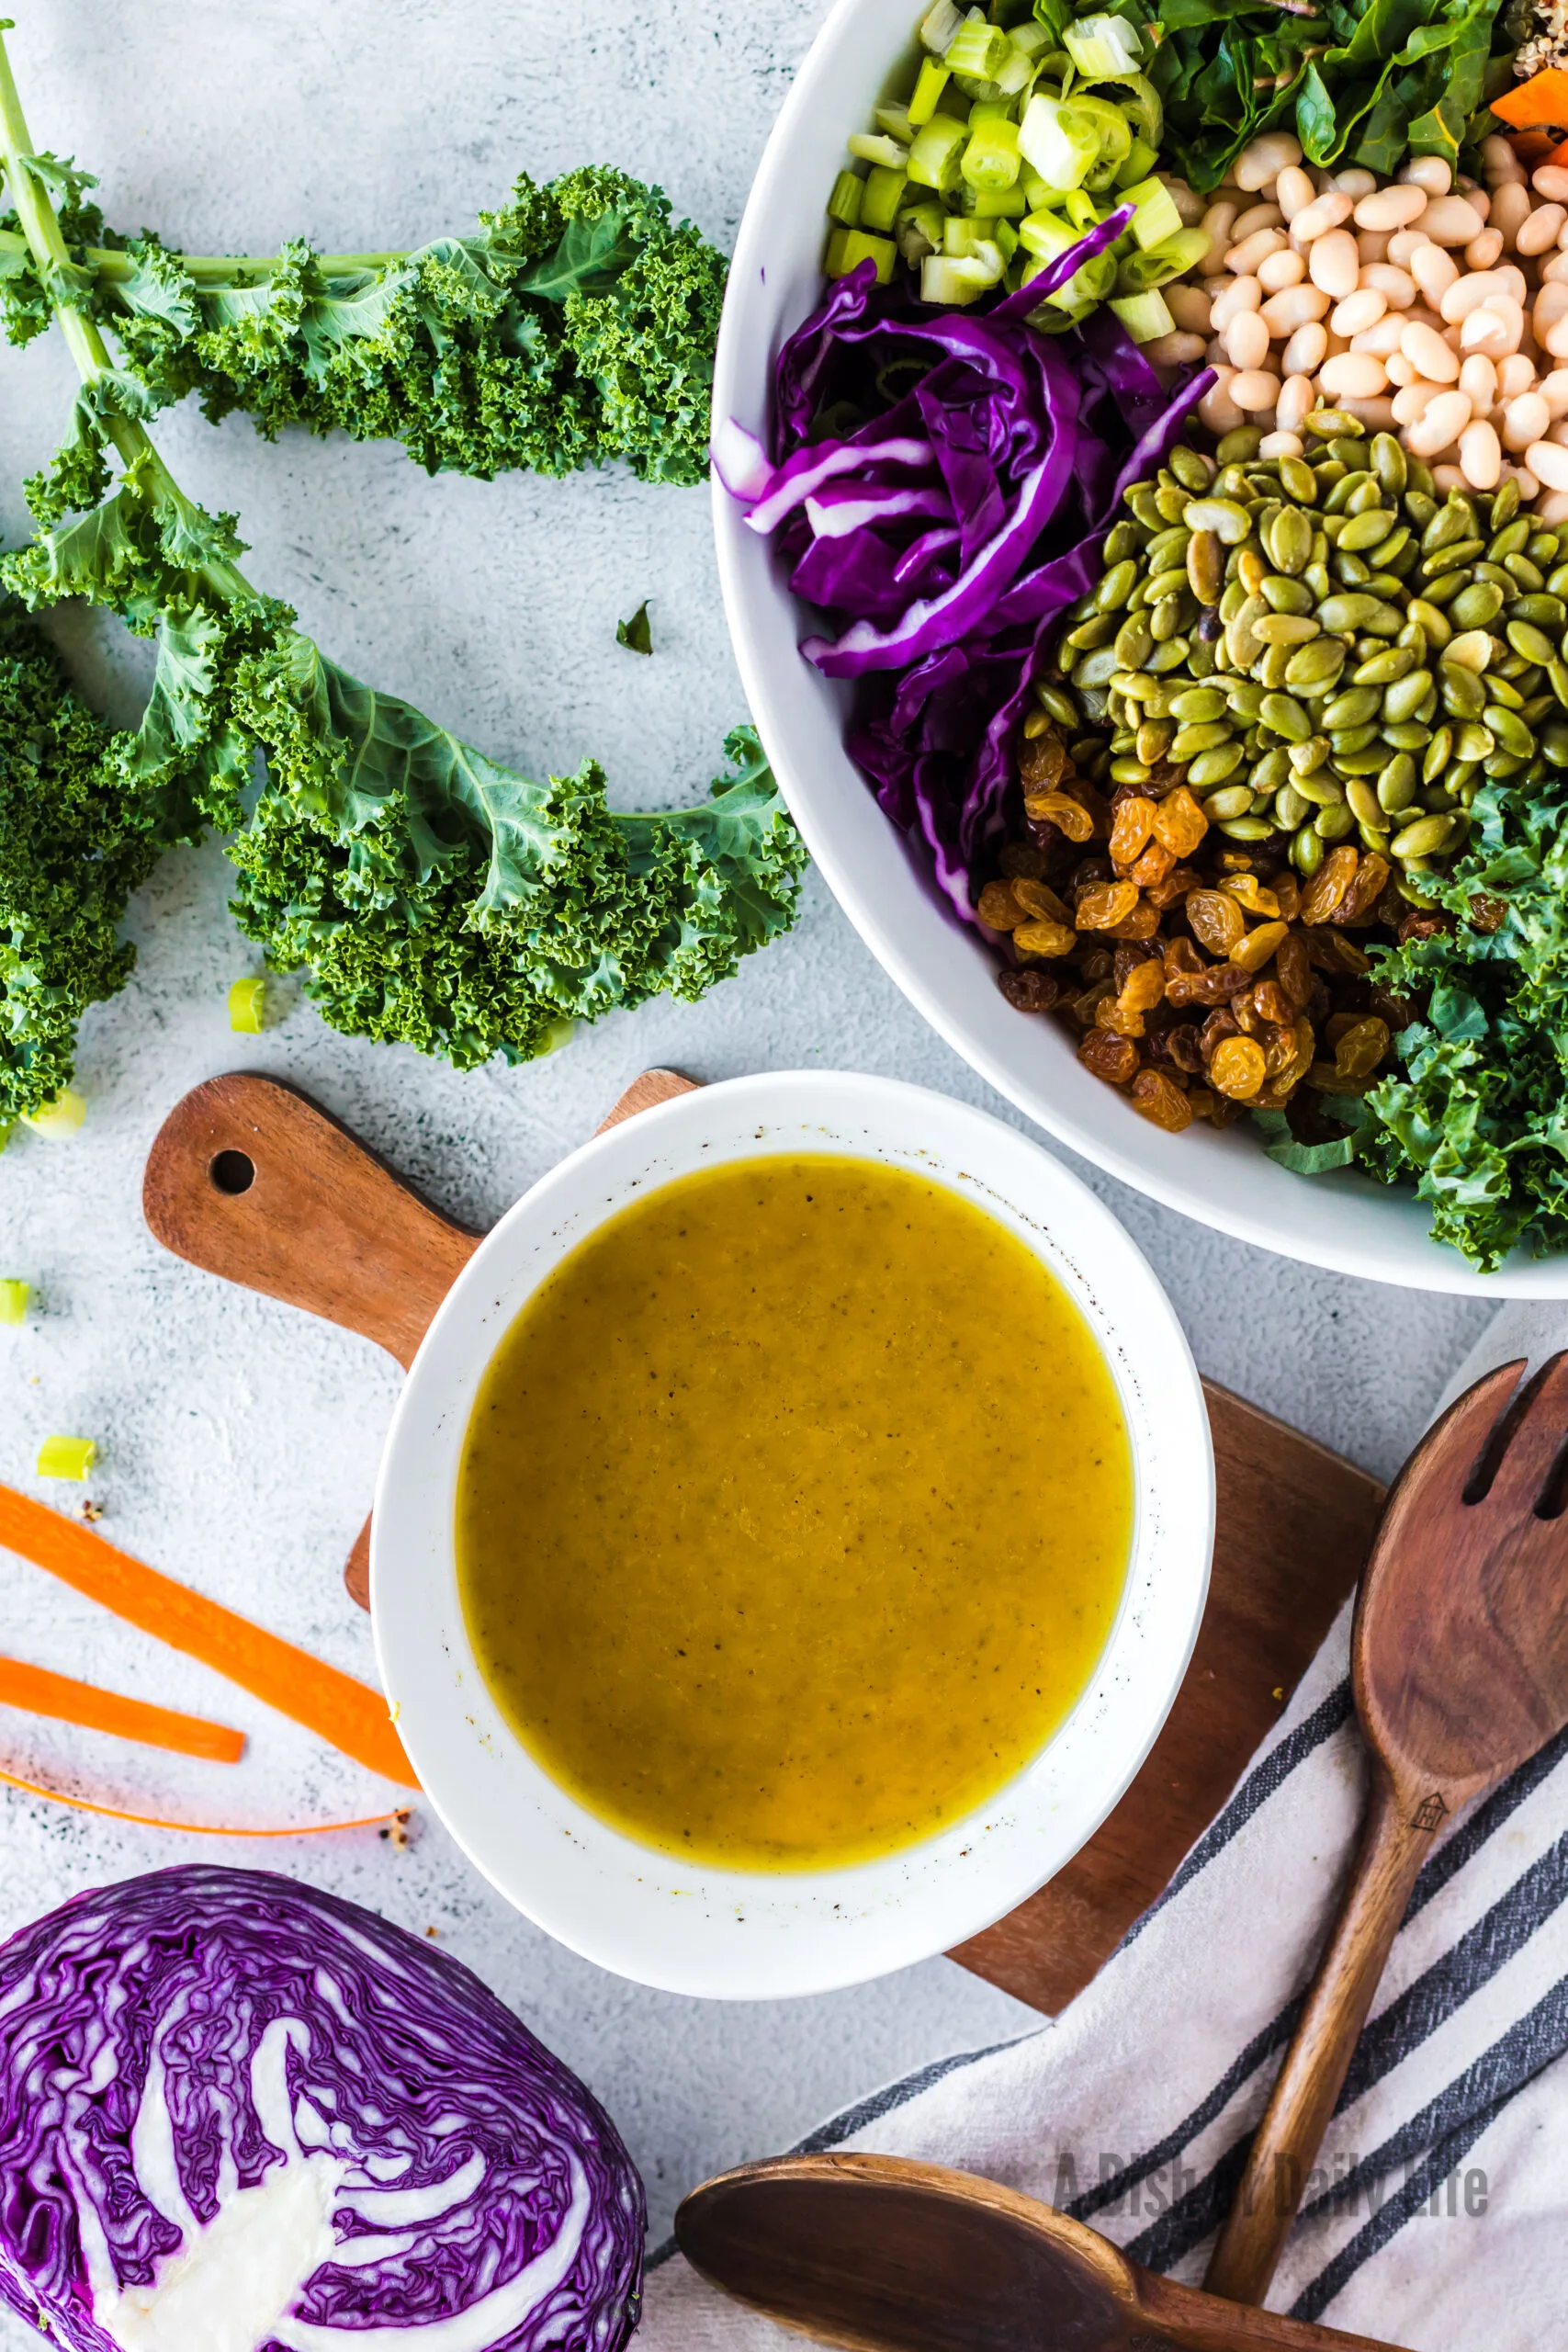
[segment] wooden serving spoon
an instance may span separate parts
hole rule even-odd
[[[1558,1354],[1521,1390],[1519,1362],[1497,1368],[1463,1395],[1422,1442],[1392,1489],[1359,1595],[1351,1644],[1356,1706],[1373,1761],[1368,1815],[1348,1892],[1250,2153],[1248,2165],[1200,2293],[1152,2275],[1094,2233],[1046,2206],[976,2177],[887,2158],[844,2155],[786,2158],[743,2167],[701,2187],[679,2209],[675,2233],[689,2260],[717,2286],[784,2324],[857,2352],[1043,2352],[1048,2344],[1088,2352],[1148,2340],[1224,2352],[1366,2342],[1247,2308],[1266,2293],[1419,1870],[1444,1819],[1529,1758],[1568,1721],[1568,1356]]]
[[[1023,2195],[961,2172],[875,2155],[829,2154],[748,2165],[703,2185],[678,2210],[675,2231],[684,2255],[707,2279],[780,2324],[851,2352],[1143,2352],[1173,2346],[1190,2352],[1393,2352],[1375,2341],[1231,2303],[1151,2273],[1092,2230]]]

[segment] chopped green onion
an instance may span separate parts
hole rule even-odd
[[[860,212],[860,225],[870,231],[889,233],[893,231],[908,182],[905,171],[876,165],[870,172],[864,183]]]
[[[24,1123],[35,1132],[59,1139],[75,1132],[81,1126],[85,1115],[86,1104],[80,1093],[67,1086],[49,1103],[35,1111],[21,1114]]]
[[[1141,73],[1129,77],[1117,90],[1117,104],[1129,118],[1138,134],[1145,141],[1158,147],[1163,129],[1163,109],[1161,100],[1151,81]]]
[[[1031,20],[1013,27],[1010,33],[1010,40],[1014,48],[1033,61],[1037,60],[1054,36],[1043,22]]]
[[[1022,150],[1021,130],[1021,152],[1025,152],[1025,161],[1021,175],[1021,184],[1026,198],[1026,209],[1032,211],[1050,206],[1059,199],[1061,192],[1051,186],[1028,163],[1026,152]]]
[[[1063,26],[1062,43],[1074,64],[1086,81],[1096,82],[1137,73],[1144,59],[1143,44],[1137,30],[1122,18],[1097,14]]]
[[[1026,251],[1048,262],[1077,243],[1079,233],[1049,210],[1041,210],[1028,216],[1020,224],[1018,232],[1019,240]]]
[[[231,1030],[243,1034],[258,1034],[265,1028],[266,1014],[266,983],[265,978],[257,977],[236,980],[228,991],[228,1006]]]
[[[961,163],[962,177],[976,187],[1000,188],[1011,186],[1018,176],[1021,164],[1018,126],[1010,121],[988,117],[972,124]]]
[[[824,274],[834,278],[850,275],[863,260],[872,259],[876,266],[876,282],[883,285],[890,282],[897,248],[890,240],[854,230],[841,228],[835,231],[829,239]]]
[[[1010,99],[1016,99],[1034,77],[1035,67],[1031,57],[1010,43],[1010,51],[995,77],[998,88]]]
[[[1080,188],[1065,191],[1061,198],[1061,209],[1067,220],[1079,234],[1097,225],[1102,216],[1090,196]]]
[[[856,227],[859,223],[866,183],[855,173],[845,170],[838,173],[827,207],[829,218],[845,227]]]
[[[988,119],[1006,119],[1016,123],[1017,118],[1016,111],[1010,99],[1005,96],[977,98],[971,106],[969,119],[971,126]]]
[[[95,1440],[63,1435],[51,1435],[44,1439],[38,1456],[37,1475],[42,1477],[85,1480],[97,1456]]]
[[[1072,110],[1094,128],[1098,138],[1098,154],[1082,181],[1092,191],[1109,190],[1119,169],[1130,155],[1133,143],[1133,130],[1124,113],[1107,100],[1082,92],[1074,94]]]
[[[989,23],[982,8],[973,6],[943,53],[946,65],[955,74],[988,81],[993,80],[1011,48],[1007,34]]]
[[[934,188],[944,195],[955,189],[960,180],[962,154],[968,136],[967,126],[944,114],[937,114],[919,130],[908,157],[908,175],[910,181]]]
[[[852,155],[867,163],[895,168],[903,168],[908,152],[896,141],[883,134],[856,133],[850,138],[847,143]]]
[[[1158,150],[1143,137],[1134,137],[1128,155],[1118,168],[1113,181],[1118,189],[1137,182],[1148,175],[1158,160]]]
[[[922,21],[919,30],[919,38],[925,48],[938,57],[942,57],[964,21],[963,12],[950,0],[936,0],[936,4]]]
[[[0,1325],[19,1326],[24,1321],[30,1293],[30,1285],[26,1280],[15,1278],[0,1279]]]
[[[625,649],[643,657],[651,657],[653,649],[649,614],[649,601],[646,597],[636,612],[628,619],[617,622],[615,631],[616,642]]]
[[[527,1058],[542,1058],[562,1050],[571,1043],[576,1032],[577,1023],[571,1016],[563,1015],[551,1022],[543,1033]]]
[[[1032,209],[1022,187],[1017,183],[1006,188],[976,188],[965,182],[961,192],[961,209],[969,217],[994,219],[1021,219]]]
[[[897,241],[904,261],[912,265],[921,261],[930,254],[942,251],[945,217],[942,207],[933,200],[912,206],[900,215],[897,226]]]
[[[949,69],[928,55],[921,62],[914,92],[908,102],[907,111],[909,123],[917,129],[931,119],[950,78]]]
[[[1031,100],[1019,130],[1021,153],[1049,187],[1059,190],[1079,187],[1100,153],[1100,129],[1081,112],[1038,93]]]
[[[1145,253],[1135,251],[1121,258],[1117,277],[1117,293],[1125,295],[1142,292],[1164,284],[1188,272],[1204,258],[1209,242],[1205,232],[1197,227],[1180,230],[1176,236]]]
[[[996,254],[997,269],[993,271],[978,258],[933,255],[927,258],[921,265],[921,299],[928,303],[955,305],[970,303],[997,282],[1001,273],[1000,254]]]
[[[1122,299],[1111,298],[1109,307],[1124,326],[1134,343],[1145,344],[1175,332],[1175,322],[1162,295],[1157,290],[1150,289]]]
[[[1111,293],[1115,281],[1116,265],[1113,254],[1105,253],[1085,263],[1057,292],[1046,298],[1048,303],[1076,318],[1086,316]]]
[[[906,148],[911,143],[917,126],[904,108],[883,107],[875,110],[875,119],[880,130]]]
[[[1120,201],[1137,207],[1129,230],[1139,250],[1145,253],[1168,242],[1181,232],[1182,221],[1173,196],[1164,182],[1152,177],[1122,189]]]
[[[995,224],[969,220],[950,214],[944,222],[943,254],[946,258],[971,259],[989,263],[993,256],[998,257],[997,276],[1000,275],[999,248],[994,237],[987,233]]]

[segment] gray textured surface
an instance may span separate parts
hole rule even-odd
[[[459,1216],[488,1221],[589,1128],[638,1069],[667,1061],[710,1079],[763,1067],[845,1067],[902,1075],[1010,1114],[917,1020],[813,881],[798,931],[700,1008],[658,1005],[607,1023],[543,1067],[459,1077],[407,1054],[335,1038],[302,1001],[258,1041],[229,1035],[223,995],[254,960],[224,913],[224,861],[214,849],[168,863],[134,910],[142,963],[130,990],[89,1021],[81,1075],[92,1114],[69,1145],[22,1137],[0,1162],[0,1269],[38,1284],[39,1309],[23,1334],[0,1333],[0,1477],[30,1490],[38,1438],[51,1430],[96,1434],[106,1534],[354,1669],[371,1670],[366,1624],[343,1602],[338,1568],[365,1508],[395,1385],[392,1367],[367,1346],[209,1280],[160,1253],[140,1223],[139,1170],[158,1120],[190,1084],[236,1064],[279,1072],[314,1092]],[[323,247],[390,244],[466,226],[517,171],[609,159],[660,180],[713,237],[728,242],[763,138],[819,12],[812,0],[561,12],[536,0],[336,0],[20,1],[13,50],[36,138],[98,172],[109,217],[204,250],[259,249],[305,230]],[[626,806],[678,799],[706,780],[740,700],[722,629],[705,497],[604,477],[557,483],[429,481],[395,450],[289,438],[269,448],[240,420],[216,431],[183,413],[158,427],[175,473],[209,505],[239,510],[255,580],[298,604],[304,624],[351,670],[405,693],[499,754],[560,771],[596,752]],[[942,1960],[857,1993],[788,2007],[703,2007],[645,1992],[581,1964],[505,1911],[433,1826],[400,1858],[371,1835],[246,1849],[110,1825],[0,1795],[0,1933],[84,1885],[194,1853],[274,1863],[440,1933],[592,2081],[627,2132],[661,2230],[681,2190],[716,2166],[786,2143],[824,2112],[912,2063],[1027,2025],[1028,2014]],[[1221,1239],[1089,1172],[1165,1279],[1206,1371],[1386,1474],[1488,1310],[1322,1274]],[[69,1774],[134,1806],[272,1822],[359,1810],[367,1786],[200,1669],[158,1652],[21,1565],[0,1555],[5,1646],[19,1656],[242,1723],[255,1733],[251,1758],[230,1776],[4,1717],[0,1762]],[[22,354],[0,351],[0,537],[26,528],[18,482],[53,447],[71,386],[55,335]],[[117,711],[130,707],[140,654],[88,623],[66,625],[85,681]],[[614,623],[650,594],[657,657],[638,662],[615,647]]]

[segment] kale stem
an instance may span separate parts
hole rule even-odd
[[[42,276],[71,354],[85,382],[90,385],[115,371],[112,357],[95,322],[62,299],[57,289],[60,273],[73,268],[72,257],[47,192],[29,168],[33,149],[5,41],[6,24],[0,22],[0,161],[29,251]],[[141,423],[110,412],[102,418],[103,427],[127,469],[140,463],[156,481],[160,492],[195,519],[196,512],[172,476]],[[217,558],[200,565],[200,574],[224,601],[254,601],[256,593],[233,564]]]
[[[224,255],[195,255],[176,252],[171,257],[200,285],[219,286],[235,282],[248,284],[271,276],[279,267],[281,256]],[[316,255],[317,266],[326,277],[342,277],[385,270],[399,266],[410,257],[408,250]],[[78,247],[68,257],[81,262],[103,284],[112,288],[131,278],[138,265],[133,255],[122,250]],[[29,239],[17,232],[0,231],[0,256],[29,253]]]

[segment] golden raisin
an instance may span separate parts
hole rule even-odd
[[[1089,841],[1094,831],[1092,817],[1080,802],[1066,794],[1052,790],[1026,794],[1024,804],[1026,813],[1031,820],[1052,821],[1068,840],[1080,844]]]
[[[1243,910],[1228,892],[1204,888],[1190,892],[1185,900],[1185,912],[1190,924],[1200,944],[1216,956],[1228,957],[1247,934]]]
[[[1226,893],[1234,898],[1249,914],[1277,919],[1281,911],[1277,895],[1260,884],[1256,875],[1249,872],[1238,873],[1227,876],[1224,886]]]
[[[1307,1072],[1305,1083],[1317,1091],[1331,1094],[1360,1095],[1365,1093],[1372,1082],[1371,1075],[1359,1078],[1342,1075],[1334,1063],[1314,1062]]]
[[[1028,910],[1018,899],[1010,883],[1004,881],[995,881],[986,885],[980,894],[976,910],[981,922],[995,930],[1011,932],[1027,920]]]
[[[1357,849],[1346,842],[1331,849],[1321,866],[1303,889],[1301,905],[1301,921],[1307,925],[1321,925],[1335,918],[1355,876],[1359,860]]]
[[[1130,865],[1137,859],[1154,833],[1157,806],[1153,800],[1140,795],[1134,795],[1116,807],[1109,843],[1110,855],[1118,866]]]
[[[1135,966],[1123,981],[1120,992],[1119,1001],[1123,1007],[1142,1012],[1151,1010],[1164,1001],[1166,978],[1163,962],[1156,957],[1150,957]]]
[[[1336,1070],[1341,1079],[1361,1080],[1372,1074],[1386,1053],[1392,1040],[1387,1023],[1375,1016],[1369,1016],[1358,1022],[1338,1039],[1334,1047]]]
[[[1067,766],[1067,755],[1061,739],[1055,732],[1043,732],[1023,741],[1020,748],[1019,760],[1020,774],[1026,789],[1036,792],[1049,790],[1059,782]]]
[[[1288,935],[1288,926],[1279,920],[1261,923],[1230,950],[1230,960],[1247,972],[1258,972],[1273,956]]]
[[[1258,982],[1252,993],[1252,1001],[1260,1018],[1272,1025],[1292,1025],[1295,1016],[1295,1009],[1276,980],[1266,979]]]
[[[1191,1124],[1192,1111],[1183,1089],[1164,1071],[1145,1068],[1138,1072],[1132,1082],[1131,1098],[1134,1107],[1154,1125],[1170,1133],[1179,1133]]]
[[[1163,949],[1163,959],[1168,980],[1180,974],[1196,974],[1205,969],[1203,960],[1193,943],[1185,937],[1179,936],[1167,942]]]
[[[1176,865],[1175,854],[1157,842],[1151,842],[1129,870],[1127,877],[1143,889],[1152,889],[1165,881]]]
[[[1140,1058],[1136,1046],[1131,1041],[1094,1028],[1087,1033],[1078,1045],[1078,1058],[1096,1075],[1112,1085],[1125,1085],[1138,1070]]]
[[[1072,922],[1071,910],[1055,891],[1040,880],[1019,877],[1012,880],[1013,896],[1031,915],[1042,920],[1070,925]]]
[[[1209,830],[1208,820],[1189,787],[1184,784],[1168,794],[1158,805],[1152,828],[1156,838],[1179,858],[1188,856],[1199,846]]]
[[[1128,916],[1109,928],[1108,936],[1121,942],[1140,942],[1151,940],[1157,930],[1159,918],[1157,910],[1146,899],[1140,899]]]
[[[1015,949],[1025,955],[1057,958],[1070,954],[1077,944],[1077,934],[1070,923],[1059,923],[1049,919],[1022,921],[1012,933]]]
[[[1305,942],[1293,933],[1281,943],[1276,953],[1276,964],[1280,989],[1297,1009],[1304,1007],[1310,1001],[1314,984],[1312,965]]]
[[[1006,1001],[1017,1010],[1030,1013],[1042,1013],[1053,1009],[1061,992],[1062,983],[1056,975],[1043,972],[1035,967],[1018,969],[1009,967],[998,974],[998,986]]]
[[[1265,1054],[1266,1076],[1277,1081],[1295,1074],[1297,1059],[1297,1042],[1293,1022],[1286,1024],[1266,1024],[1258,1036]]]
[[[1270,887],[1277,901],[1280,915],[1288,922],[1295,922],[1299,916],[1301,899],[1301,887],[1298,877],[1292,872],[1287,870],[1277,876]]]
[[[1359,867],[1339,908],[1337,921],[1345,924],[1357,924],[1371,922],[1392,869],[1389,861],[1375,852],[1362,855]]]
[[[1081,930],[1107,931],[1125,922],[1138,906],[1139,895],[1136,887],[1128,881],[1119,881],[1091,885],[1081,893],[1077,901],[1077,922]]]
[[[1224,1039],[1217,1046],[1208,1066],[1211,1081],[1219,1091],[1235,1101],[1247,1101],[1257,1094],[1269,1074],[1264,1049],[1254,1038],[1239,1035]]]
[[[1107,997],[1096,1007],[1095,1026],[1122,1037],[1141,1038],[1145,1035],[1145,1023],[1141,1010],[1124,1005],[1120,999]]]

